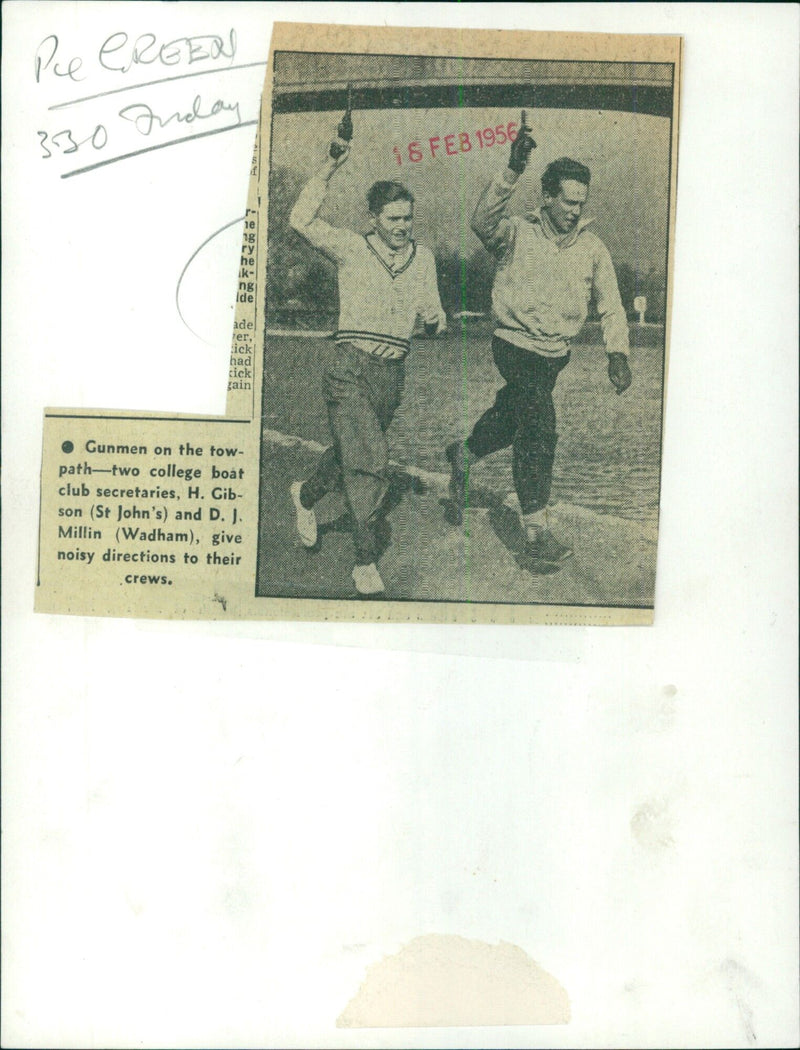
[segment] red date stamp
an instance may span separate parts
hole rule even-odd
[[[410,142],[404,152],[395,145],[393,152],[398,166],[402,166],[404,162],[418,163],[428,156],[435,158],[439,155],[455,156],[469,152],[473,149],[479,150],[515,141],[518,131],[518,125],[515,120],[506,124],[498,124],[495,128],[487,127],[470,133],[466,131],[456,132],[442,136],[434,136],[425,141]]]

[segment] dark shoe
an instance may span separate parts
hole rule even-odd
[[[463,522],[463,511],[466,504],[467,496],[468,475],[465,469],[465,463],[467,455],[463,442],[456,441],[447,446],[445,454],[450,464],[451,474],[448,488],[452,503],[450,510],[453,523],[460,526]]]
[[[314,510],[304,507],[301,501],[302,482],[296,481],[290,486],[290,496],[294,507],[296,528],[301,542],[304,547],[310,549],[316,545],[318,537],[317,521]]]
[[[526,556],[535,560],[555,564],[565,561],[573,556],[573,550],[568,546],[559,542],[548,529],[541,529],[535,539],[526,541],[524,552]]]

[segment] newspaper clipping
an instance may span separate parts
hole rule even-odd
[[[680,38],[282,25],[275,26],[256,137],[242,245],[225,417],[54,408],[45,411],[36,600],[38,611],[135,617],[596,624],[649,624],[653,618],[677,167]]]

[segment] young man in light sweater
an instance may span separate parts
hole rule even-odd
[[[485,456],[511,445],[514,483],[521,510],[527,553],[533,559],[556,564],[573,555],[570,547],[556,539],[548,528],[547,513],[557,436],[552,394],[558,374],[570,360],[570,345],[585,323],[590,298],[595,297],[608,359],[608,377],[619,395],[630,386],[628,327],[610,254],[600,239],[587,228],[591,220],[581,218],[588,193],[591,172],[585,165],[565,157],[550,163],[541,178],[543,205],[525,217],[509,216],[506,206],[535,146],[523,114],[521,131],[512,146],[508,169],[489,183],[475,208],[471,227],[497,261],[492,297],[496,326],[492,347],[495,364],[507,384],[498,392],[494,405],[479,419],[466,442],[453,442],[445,451],[451,467],[450,491],[460,520],[468,497],[468,467]]]
[[[365,235],[332,226],[318,217],[331,178],[348,157],[351,128],[344,120],[326,161],[302,192],[289,217],[293,228],[337,264],[340,310],[335,352],[323,380],[333,444],[324,452],[312,477],[291,487],[298,532],[305,547],[315,547],[317,540],[315,505],[328,491],[342,489],[354,526],[355,552],[354,583],[361,596],[380,596],[385,589],[376,564],[379,551],[375,526],[388,486],[388,446],[386,431],[401,401],[404,379],[404,362],[418,318],[422,318],[428,336],[446,330],[446,319],[439,298],[433,253],[411,239],[415,198],[403,185],[392,181],[375,182],[367,194],[371,232]]]

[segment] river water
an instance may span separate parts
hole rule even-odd
[[[600,343],[578,343],[573,348],[571,361],[559,376],[555,393],[559,438],[554,471],[553,498],[591,510],[655,526],[658,518],[662,384],[662,350],[659,339],[651,340],[659,345],[634,347],[631,358],[634,381],[629,391],[618,397],[608,379],[605,351]],[[495,392],[502,384],[491,357],[491,328],[484,324],[467,330],[448,333],[443,339],[416,341],[408,360],[404,400],[389,431],[392,460],[439,473],[449,470],[442,449],[456,437],[466,436],[477,418],[493,403]],[[264,426],[327,444],[329,440],[326,413],[320,390],[321,372],[333,346],[329,340],[268,335],[265,362]],[[513,491],[510,449],[482,460],[472,471],[472,483],[505,494]]]

